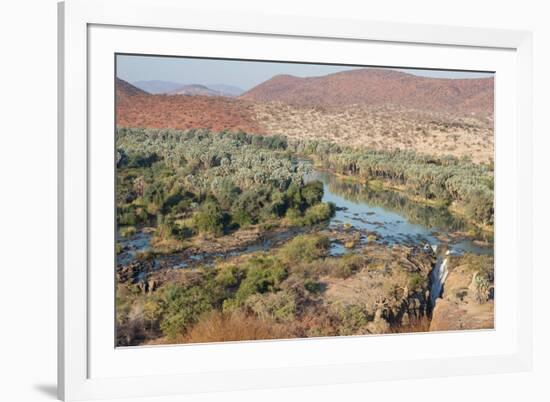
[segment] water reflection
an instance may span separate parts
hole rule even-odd
[[[306,181],[319,180],[324,183],[324,194],[323,201],[332,202],[337,206],[337,210],[329,225],[334,228],[352,227],[369,232],[373,232],[380,240],[389,244],[417,244],[421,243],[438,244],[444,240],[449,242],[451,250],[458,253],[469,252],[480,254],[493,254],[493,247],[481,247],[475,244],[472,239],[456,233],[469,231],[475,233],[476,229],[470,225],[463,219],[454,216],[445,208],[439,208],[412,201],[399,192],[387,190],[374,190],[363,184],[340,178],[330,173],[313,169],[306,177]],[[483,235],[478,230],[475,239],[492,242],[491,236]]]

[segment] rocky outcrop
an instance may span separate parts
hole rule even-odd
[[[418,248],[413,248],[397,245],[390,248],[377,244],[370,244],[363,248],[363,254],[367,260],[366,266],[359,273],[347,278],[334,278],[330,277],[322,278],[327,287],[325,294],[327,303],[335,308],[340,308],[351,305],[358,306],[365,311],[368,318],[366,333],[377,334],[390,332],[390,327],[408,325],[411,321],[423,318],[428,315],[430,302],[429,277],[435,258],[431,252]]]
[[[442,298],[436,299],[429,331],[465,330],[472,329],[489,329],[494,328],[494,290],[491,269],[476,270],[480,267],[476,261],[487,257],[477,256],[469,256],[467,260],[459,257],[449,263],[448,274],[444,286]]]

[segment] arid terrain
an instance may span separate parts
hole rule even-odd
[[[280,134],[292,139],[322,139],[348,146],[364,146],[382,150],[401,149],[439,156],[446,155],[471,158],[475,162],[490,163],[494,157],[493,128],[493,79],[448,80],[423,78],[393,71],[357,70],[324,77],[302,78],[279,75],[236,98],[213,96],[202,96],[200,91],[185,95],[151,95],[118,79],[118,96],[117,123],[119,127],[172,128],[181,129],[206,128],[216,131],[225,130],[242,131],[260,134]]]
[[[240,96],[241,99],[259,102],[268,102],[277,101],[299,106],[345,106],[361,104],[368,105],[378,105],[391,104],[422,110],[444,111],[475,116],[493,115],[493,78],[475,79],[451,79],[427,78],[392,70],[368,68],[341,72],[318,77],[301,78],[288,75],[278,75],[251,89]]]

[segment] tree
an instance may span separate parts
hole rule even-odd
[[[193,217],[195,228],[202,234],[212,234],[217,236],[223,234],[223,221],[224,216],[223,212],[217,203],[214,200],[210,199],[204,202],[200,207],[199,211]]]

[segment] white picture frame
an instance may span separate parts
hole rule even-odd
[[[220,15],[187,9],[177,0],[69,0],[59,4],[59,249],[58,390],[60,399],[73,400],[102,398],[158,396],[185,393],[356,382],[379,380],[529,370],[532,362],[531,307],[532,249],[531,95],[532,87],[531,54],[532,40],[530,32],[348,20],[324,20],[305,17],[265,15]],[[200,55],[245,57],[230,46],[232,41],[245,41],[258,58],[298,57],[319,60],[322,46],[331,46],[340,52],[338,62],[349,56],[354,46],[371,46],[374,65],[473,69],[477,66],[496,71],[496,236],[497,240],[496,265],[504,267],[499,286],[496,329],[490,332],[460,333],[236,343],[225,345],[185,345],[165,347],[132,348],[120,354],[109,341],[108,303],[99,303],[94,294],[112,292],[113,283],[105,283],[93,268],[99,252],[95,248],[100,219],[96,206],[105,195],[94,189],[94,179],[112,172],[101,168],[103,143],[97,133],[113,125],[109,118],[102,119],[111,109],[113,88],[102,85],[102,77],[110,74],[109,55],[123,51],[141,51],[146,53],[177,54],[178,44],[185,35],[199,41],[202,34],[214,38]],[[386,347],[405,348],[407,343],[414,345],[415,353],[384,357],[375,354]],[[453,353],[431,355],[422,351],[423,345],[453,343]],[[152,368],[152,362],[163,363],[165,371],[145,370],[135,364],[139,361]],[[181,356],[196,367],[179,371],[175,365],[185,366]],[[164,48],[154,51],[161,38]],[[506,102],[499,103],[498,96],[506,96]],[[275,46],[282,41],[289,46]]]

